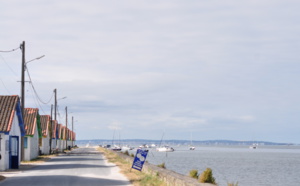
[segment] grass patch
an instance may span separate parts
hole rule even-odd
[[[198,171],[199,170],[194,169],[189,172],[189,176],[193,178],[198,179],[199,176]]]
[[[208,168],[205,168],[207,169],[203,172],[201,174],[199,177],[200,184],[201,183],[209,183],[216,184],[215,179],[213,176],[212,169]]]
[[[157,165],[158,167],[166,169],[165,163],[162,163]]]
[[[227,186],[238,186],[238,182],[234,183],[235,182],[229,183],[228,181]]]
[[[166,184],[162,181],[157,178],[157,176],[148,175],[148,174],[138,171],[134,169],[131,169],[131,164],[120,157],[115,153],[108,150],[104,148],[99,147],[98,150],[103,153],[108,160],[108,161],[113,163],[117,165],[120,169],[121,170],[120,172],[125,175],[134,186],[166,186]]]

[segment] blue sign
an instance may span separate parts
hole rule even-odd
[[[132,168],[136,169],[137,170],[141,171],[144,163],[146,159],[148,152],[148,150],[146,150],[138,149],[135,156],[132,166]]]

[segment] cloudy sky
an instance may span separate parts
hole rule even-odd
[[[53,103],[53,90],[57,88],[59,111],[58,122],[65,124],[65,107],[68,106],[69,126],[73,115],[77,139],[112,139],[114,131],[123,139],[139,138],[160,140],[164,132],[166,139],[190,139],[191,133],[194,140],[226,139],[235,140],[262,140],[266,141],[300,143],[300,18],[300,2],[291,0],[251,0],[241,1],[237,0],[217,1],[192,0],[188,1],[178,0],[126,0],[122,1],[112,0],[63,0],[44,1],[36,0],[11,0],[0,2],[0,51],[8,51],[19,47],[22,41],[26,41],[26,62],[45,54],[45,57],[27,64],[32,83],[41,101],[38,101],[30,83],[26,83],[26,107],[38,107],[42,115],[49,114]],[[20,95],[21,63],[21,49],[11,52],[0,52],[0,95]]]

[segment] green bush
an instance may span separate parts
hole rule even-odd
[[[215,178],[214,178],[212,173],[212,169],[208,168],[205,168],[207,169],[203,172],[201,174],[199,178],[199,182],[204,183],[210,183],[215,184]]]
[[[192,170],[189,172],[189,176],[193,178],[198,179],[199,174],[198,176],[198,170],[193,169],[194,170]]]
[[[124,153],[125,155],[129,156],[129,153],[127,149]]]
[[[131,157],[135,157],[135,156],[132,152],[130,155]]]
[[[156,166],[158,166],[158,167],[166,169],[164,168],[166,168],[165,163],[163,163]]]

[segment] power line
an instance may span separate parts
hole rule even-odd
[[[3,60],[4,62],[13,73],[14,75],[19,76],[17,74],[10,66],[6,61],[4,57],[1,55],[0,56]]]
[[[11,95],[11,93],[7,88],[1,78],[0,80],[2,83],[7,92]]]
[[[33,98],[34,102],[36,106],[36,108],[38,108],[45,114],[43,115],[47,115],[40,104],[38,100],[32,91],[31,94]]]
[[[28,68],[26,68],[27,73],[31,83],[29,84],[31,85],[36,96],[41,103],[45,104],[49,104],[52,99],[54,95],[53,92],[51,98],[46,102],[43,101],[38,94],[33,84],[31,77],[29,73]]]
[[[4,52],[2,53],[7,52],[13,52],[17,50],[18,49],[20,49],[20,47],[17,48],[9,50],[0,50],[0,52]]]
[[[62,123],[62,122],[65,118],[64,114],[62,117],[59,111],[59,109],[57,109],[57,112],[59,117],[57,118],[60,122],[58,123]]]

